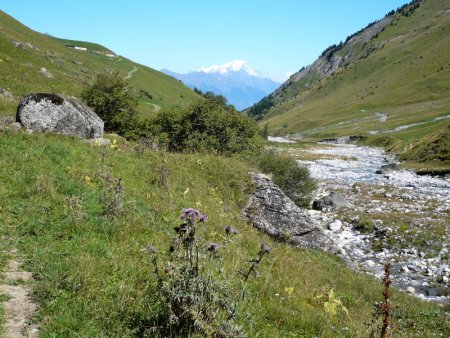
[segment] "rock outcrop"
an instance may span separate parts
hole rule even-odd
[[[319,200],[314,201],[312,206],[314,210],[322,210],[326,208],[333,208],[337,209],[345,207],[352,207],[351,203],[347,201],[343,195],[337,192],[331,192],[330,195],[323,198]]]
[[[91,109],[73,97],[67,97],[56,94],[46,93],[33,93],[24,97],[17,108],[16,120],[24,127],[33,131],[52,132],[75,136],[82,138],[101,138],[103,135],[104,123]]]
[[[47,78],[50,79],[54,77],[46,68],[42,67],[40,69],[41,76],[42,75]]]
[[[10,93],[10,92],[5,89],[0,87],[0,98],[1,98],[8,101],[14,101],[15,99],[14,95]]]
[[[295,246],[313,248],[336,253],[337,251],[331,239],[320,225],[308,215],[307,211],[300,208],[290,199],[286,196],[282,190],[265,175],[255,173],[251,173],[253,181],[255,185],[255,190],[251,195],[249,200],[243,212],[248,221],[259,229],[280,240],[284,240]]]

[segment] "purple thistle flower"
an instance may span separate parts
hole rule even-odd
[[[234,234],[239,234],[239,230],[235,228],[230,225],[227,225],[225,229],[225,231],[227,235]]]
[[[206,222],[208,219],[206,215],[202,214],[199,216],[199,221],[202,222]]]
[[[210,245],[207,250],[211,252],[215,252],[217,249],[218,251],[219,245],[215,243],[210,243]]]
[[[187,208],[182,210],[181,220],[188,220],[192,222],[194,222],[198,219],[200,219],[202,215],[201,214],[199,211],[199,210],[192,208]]]

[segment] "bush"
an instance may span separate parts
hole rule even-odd
[[[118,73],[105,73],[98,74],[93,84],[85,86],[81,96],[85,103],[94,110],[97,115],[105,122],[105,131],[114,131],[126,137],[127,132],[136,128],[137,120],[136,107],[138,103],[139,96]]]
[[[272,179],[283,191],[290,198],[300,207],[309,207],[312,200],[312,193],[316,188],[316,182],[311,178],[307,168],[298,164],[295,160],[289,157],[285,157],[275,153],[275,151],[271,150],[262,152],[257,160],[257,164],[264,173],[268,174],[272,174]]]
[[[188,152],[203,152],[221,154],[226,155],[248,151],[255,151],[261,149],[261,141],[258,135],[258,128],[255,121],[236,112],[225,110],[222,105],[214,101],[207,100],[190,106],[184,110],[159,113],[154,122],[159,132],[160,136],[166,138],[168,143],[168,147],[170,151]]]

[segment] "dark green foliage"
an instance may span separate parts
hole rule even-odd
[[[260,168],[264,173],[271,174],[273,180],[283,191],[287,195],[299,206],[304,207],[309,207],[312,199],[312,193],[316,188],[316,182],[311,178],[307,168],[299,165],[295,160],[290,157],[284,157],[277,154],[273,151],[265,151],[258,157],[258,164]]]
[[[126,135],[127,131],[132,130],[137,121],[136,116],[136,108],[139,96],[128,84],[126,80],[122,79],[118,73],[103,73],[96,76],[94,83],[85,87],[81,95],[86,104],[94,110],[104,122],[106,131],[114,131],[122,135]]]
[[[275,103],[273,99],[272,95],[269,95],[260,100],[260,101],[251,107],[248,111],[248,115],[253,117],[257,119],[257,120],[260,119],[267,113],[269,109],[273,107]]]
[[[396,12],[402,15],[407,17],[413,14],[415,10],[419,7],[422,1],[423,0],[413,0],[409,2],[398,8],[397,8]]]
[[[372,233],[375,229],[375,227],[373,222],[371,219],[363,217],[364,218],[359,218],[351,222],[353,226],[354,229],[361,232],[361,233],[365,233],[367,234]]]
[[[215,93],[211,91],[203,92],[197,88],[194,88],[194,92],[202,96],[207,100],[213,102],[217,104],[226,110],[232,112],[237,112],[236,108],[232,105],[228,104],[228,100],[222,95],[218,95],[214,94]]]
[[[328,62],[329,62],[334,54],[343,48],[344,44],[342,41],[338,44],[334,44],[329,47],[322,52],[321,57],[326,55]]]
[[[169,151],[188,152],[204,152],[222,154],[230,154],[248,151],[253,151],[260,148],[260,144],[257,125],[253,120],[236,112],[227,111],[218,103],[214,101],[204,101],[193,105],[183,110],[171,112],[159,113],[154,123],[159,130],[160,136],[167,139]]]
[[[153,97],[148,91],[144,90],[141,89],[140,92],[141,97],[145,97],[150,100],[154,99],[153,98]]]

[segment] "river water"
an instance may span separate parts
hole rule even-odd
[[[414,189],[416,193],[427,198],[435,198],[441,200],[443,203],[450,204],[450,178],[442,178],[427,176],[420,176],[410,171],[405,170],[393,171],[382,174],[376,173],[382,166],[392,161],[393,157],[389,154],[385,153],[382,148],[375,148],[362,146],[358,146],[351,144],[331,144],[326,148],[321,148],[308,150],[309,153],[317,154],[330,155],[338,157],[333,159],[321,159],[313,161],[298,161],[302,164],[309,168],[312,176],[320,180],[331,180],[343,185],[351,185],[357,183],[368,183],[372,184]]]
[[[390,171],[380,174],[376,173],[382,166],[393,161],[393,157],[381,149],[350,144],[325,144],[305,151],[314,154],[322,154],[324,158],[313,160],[302,160],[297,162],[308,167],[312,176],[318,180],[319,188],[316,192],[316,198],[323,197],[333,191],[341,191],[354,206],[351,210],[345,211],[330,210],[325,212],[311,211],[312,214],[319,213],[325,217],[324,227],[337,219],[342,220],[342,228],[337,231],[329,231],[330,235],[341,249],[341,257],[357,266],[359,270],[365,271],[382,278],[384,262],[389,259],[393,264],[393,275],[394,285],[400,289],[405,290],[421,298],[446,303],[450,298],[444,294],[448,290],[450,277],[449,252],[450,226],[448,222],[450,214],[450,177],[443,178],[427,176],[420,176],[407,170]],[[351,217],[356,214],[365,215],[377,224],[375,233],[359,233],[350,222],[345,222],[346,216]],[[390,214],[404,215],[403,226],[409,226],[407,231],[408,239],[404,239],[398,229],[388,224]],[[391,237],[402,245],[375,250],[373,244],[387,233],[392,233]],[[441,234],[429,241],[429,232],[438,229]],[[413,243],[424,241],[428,245],[418,246]],[[376,195],[387,198],[371,198]]]

